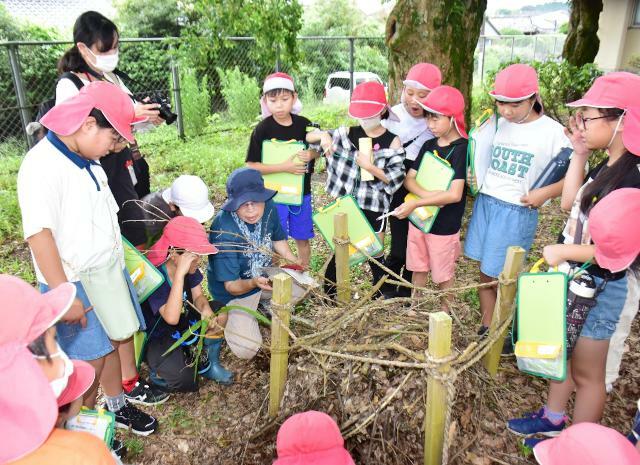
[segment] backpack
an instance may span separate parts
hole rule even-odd
[[[38,107],[38,111],[35,118],[34,123],[30,123],[27,129],[30,135],[32,135],[39,130],[42,130],[45,136],[48,130],[38,123],[41,119],[49,110],[55,106],[56,100],[55,96],[41,103]],[[83,81],[78,76],[71,72],[64,72],[56,81],[56,86],[59,81],[63,79],[70,79],[79,91],[84,85]]]

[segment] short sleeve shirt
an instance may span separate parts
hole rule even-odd
[[[293,140],[305,143],[306,148],[306,129],[312,124],[307,118],[291,113],[292,123],[289,127],[281,125],[271,116],[264,119],[256,126],[251,136],[246,158],[246,162],[262,162],[262,143],[267,140],[275,139],[281,141],[288,141]],[[304,194],[311,194],[311,174],[313,173],[315,160],[312,160],[308,166],[307,172],[304,176]]]
[[[259,276],[261,268],[271,266],[272,260],[270,254],[260,252],[259,248],[273,250],[273,242],[286,240],[287,236],[283,230],[273,200],[265,203],[265,210],[262,218],[258,224],[254,225],[244,224],[249,232],[255,235],[259,232],[258,244],[251,243],[252,239],[247,238],[234,219],[231,212],[220,211],[213,221],[209,241],[217,247],[220,252],[209,256],[209,263],[207,271],[209,289],[215,299],[225,304],[234,299],[248,296],[257,292],[257,288],[242,295],[233,296],[224,289],[224,283],[241,279],[249,279]]]
[[[425,153],[437,151],[439,156],[449,162],[454,171],[454,175],[452,180],[466,180],[466,163],[467,139],[460,138],[452,142],[450,145],[442,147],[437,144],[437,139],[434,138],[427,141],[422,147],[416,160],[413,162],[412,169],[418,171]],[[429,234],[442,235],[450,235],[455,234],[460,230],[466,202],[466,191],[467,187],[465,182],[463,194],[460,201],[446,205],[440,209],[435,221],[432,226]]]
[[[71,431],[55,428],[44,443],[38,449],[24,457],[10,463],[13,465],[33,465],[50,464],[83,465],[89,464],[94,465],[117,465],[105,443],[98,438],[89,433],[75,431]]]

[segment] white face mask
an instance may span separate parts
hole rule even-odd
[[[358,119],[359,125],[365,130],[369,130],[379,126],[381,123],[381,118],[380,116],[376,116],[376,117],[364,119]]]
[[[97,55],[87,47],[87,49],[95,59],[94,67],[103,72],[111,72],[117,67],[119,59],[119,51],[113,54],[105,55]]]
[[[62,358],[64,365],[64,372],[62,377],[50,381],[50,385],[53,392],[57,399],[60,396],[67,386],[69,377],[70,377],[74,370],[73,364],[64,351],[58,346],[58,350],[55,354],[50,354],[49,358]],[[34,358],[39,359],[46,359],[46,356],[34,356]]]

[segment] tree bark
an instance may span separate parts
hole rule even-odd
[[[597,55],[599,48],[599,39],[597,35],[599,24],[599,16],[603,9],[603,0],[572,0],[568,34],[563,49],[562,56],[570,63],[579,67],[587,63],[592,63]]]
[[[419,62],[430,62],[440,67],[443,75],[443,83],[457,88],[464,94],[468,119],[470,112],[471,94],[474,65],[474,54],[488,0],[398,0],[391,12],[387,21],[385,38],[389,52],[389,88],[391,101],[398,101],[402,88],[402,82],[411,66]]]

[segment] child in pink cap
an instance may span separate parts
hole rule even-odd
[[[133,432],[148,435],[157,429],[157,420],[127,403],[121,383],[120,357],[116,348],[122,343],[128,343],[144,321],[134,290],[124,264],[124,256],[116,204],[108,185],[106,176],[98,161],[123,140],[133,141],[131,125],[138,121],[128,95],[111,83],[96,82],[84,86],[77,95],[54,107],[40,121],[49,130],[48,135],[26,154],[19,170],[17,184],[24,234],[32,253],[37,280],[43,293],[65,282],[72,282],[77,288],[77,296],[69,311],[57,325],[58,339],[61,347],[71,358],[88,361],[94,367],[106,398],[107,408],[115,413],[118,427],[132,427]],[[84,397],[85,405],[93,408],[97,395],[97,382]]]
[[[562,125],[544,114],[539,92],[537,74],[534,68],[525,64],[513,64],[496,74],[494,89],[488,94],[494,99],[500,117],[498,123],[486,176],[475,201],[464,246],[464,255],[479,262],[480,280],[483,284],[496,280],[503,268],[508,246],[520,246],[528,252],[534,240],[538,221],[538,209],[548,200],[560,195],[563,181],[538,189],[531,189],[533,184],[554,156],[563,148],[571,145]],[[483,337],[491,323],[497,295],[497,287],[485,287],[478,290],[482,317],[481,326],[477,333]],[[505,343],[505,353],[513,353],[510,337]]]
[[[407,173],[404,183],[407,190],[420,197],[420,200],[407,200],[394,210],[394,216],[402,219],[408,217],[416,208],[429,205],[442,207],[428,234],[422,232],[412,224],[409,225],[407,248],[407,267],[413,274],[412,284],[424,288],[429,271],[433,280],[442,290],[450,288],[454,281],[456,261],[460,254],[460,229],[465,208],[466,194],[466,168],[467,136],[464,119],[465,100],[459,90],[449,86],[436,87],[425,99],[417,101],[424,111],[424,117],[435,138],[428,141],[423,145],[418,156]],[[426,191],[416,182],[416,176],[426,152],[436,153],[450,164],[454,171],[454,176],[448,191]],[[450,300],[449,296],[444,296],[441,303],[444,311],[449,311]]]
[[[609,341],[615,330],[627,297],[627,270],[635,261],[639,251],[637,237],[640,226],[638,219],[640,205],[637,190],[640,186],[640,144],[637,139],[640,132],[640,115],[633,105],[640,97],[640,77],[629,73],[611,73],[597,79],[582,99],[568,105],[580,108],[575,117],[571,117],[569,134],[575,151],[565,179],[562,197],[562,208],[572,210],[561,236],[561,243],[544,247],[544,259],[552,266],[568,261],[578,266],[587,265],[586,272],[594,279],[597,291],[596,304],[589,312],[567,366],[567,376],[564,382],[551,381],[546,404],[535,414],[508,421],[508,427],[514,433],[527,436],[538,434],[556,436],[566,425],[566,406],[572,393],[576,392],[573,423],[600,421],[606,401],[605,382],[605,368]],[[584,169],[592,150],[605,150],[609,156],[596,166],[584,177]]]
[[[168,354],[164,354],[188,328],[201,318],[210,320],[204,345],[204,357],[199,361],[198,373],[221,384],[228,385],[233,383],[233,374],[220,365],[219,357],[223,339],[223,330],[227,321],[227,313],[216,316],[214,312],[224,306],[221,302],[209,300],[204,294],[202,284],[204,278],[199,268],[200,257],[216,254],[218,250],[209,243],[205,229],[196,219],[185,216],[177,216],[168,222],[159,241],[153,245],[149,254],[150,261],[159,268],[166,280],[148,297],[148,305],[144,310],[147,327],[152,328],[148,335],[146,350],[143,355],[151,370],[151,381],[157,385],[172,391],[189,392],[198,390],[194,359],[195,351],[199,337],[195,336],[184,342],[182,346]]]
[[[382,121],[382,125],[393,133],[397,134],[405,150],[405,172],[409,172],[423,145],[433,137],[425,119],[419,101],[425,99],[430,92],[441,84],[442,76],[438,67],[430,63],[416,63],[409,71],[403,83],[400,103],[392,107],[391,111],[398,117],[399,122],[389,118]],[[412,273],[406,268],[406,255],[409,220],[391,216],[389,220],[390,232],[393,239],[389,252],[385,259],[385,265],[394,272],[403,276],[407,281],[411,281]],[[385,283],[382,289],[383,293],[386,297],[407,297],[412,293],[408,287],[396,286]],[[394,194],[389,210],[393,210],[403,203],[408,192],[402,185]]]
[[[389,111],[384,86],[378,82],[370,81],[357,85],[353,92],[348,112],[351,117],[358,120],[359,126],[341,127],[333,131],[316,131],[308,133],[307,141],[313,144],[318,144],[326,157],[327,169],[326,191],[333,198],[349,195],[353,196],[373,229],[377,232],[381,242],[384,243],[385,220],[378,218],[390,210],[392,197],[401,186],[405,176],[404,159],[404,150],[399,138],[380,123],[394,114]],[[328,266],[325,275],[327,279],[324,290],[331,295],[335,295],[335,263],[333,259]],[[358,151],[360,138],[372,138],[373,162],[367,154]],[[377,265],[369,261],[374,283],[378,282],[386,273]],[[373,175],[373,180],[361,180],[361,168]],[[376,259],[380,260],[384,256],[382,251]]]
[[[312,126],[311,121],[299,114],[302,108],[292,77],[285,73],[279,72],[267,76],[263,85],[263,95],[260,101],[263,119],[255,128],[252,133],[246,157],[247,166],[257,170],[262,174],[281,173],[285,172],[304,176],[302,204],[298,206],[275,203],[280,222],[287,235],[295,240],[302,267],[308,267],[311,254],[310,239],[314,236],[312,218],[311,178],[314,168],[315,159],[320,155],[315,151],[306,149],[300,151],[285,162],[277,164],[262,164],[262,147],[264,142],[274,140],[285,142],[294,140],[306,144],[307,128]]]

